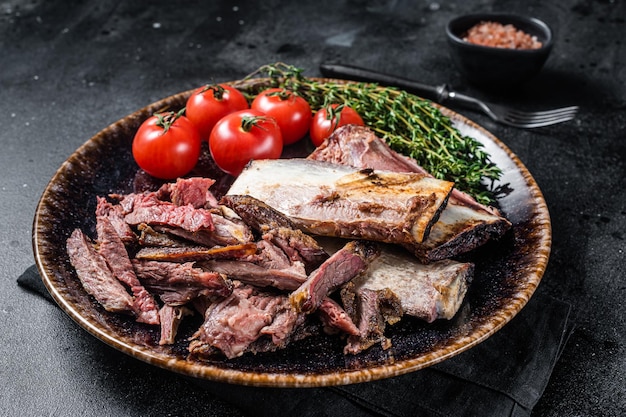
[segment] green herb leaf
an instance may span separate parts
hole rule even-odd
[[[412,158],[435,177],[455,182],[455,187],[470,194],[480,203],[489,204],[495,202],[494,191],[488,188],[485,183],[493,184],[502,174],[501,170],[490,160],[490,156],[484,151],[481,143],[470,137],[462,135],[453,125],[450,119],[428,100],[392,87],[383,87],[373,83],[335,82],[324,82],[304,77],[301,69],[282,63],[277,63],[261,67],[247,78],[262,75],[269,77],[273,86],[285,88],[298,93],[308,101],[314,111],[333,103],[351,106],[360,114],[366,125],[372,129],[396,151]]]

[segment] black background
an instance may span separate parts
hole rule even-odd
[[[318,65],[325,61],[339,61],[413,78],[430,84],[449,83],[459,91],[528,109],[574,104],[582,106],[577,120],[537,130],[521,130],[497,125],[479,113],[461,112],[495,134],[519,156],[543,190],[552,217],[553,245],[549,266],[538,291],[571,303],[577,326],[534,413],[539,416],[591,415],[621,415],[626,408],[626,279],[624,275],[626,222],[625,171],[626,149],[626,7],[620,0],[512,1],[477,0],[449,2],[393,0],[292,2],[286,1],[151,1],[22,1],[0,1],[0,245],[0,325],[3,332],[0,357],[0,408],[8,415],[241,415],[187,379],[131,359],[91,337],[54,306],[16,286],[15,279],[32,264],[31,225],[37,201],[51,176],[72,152],[102,128],[149,103],[208,82],[238,79],[266,63],[282,61],[304,68],[307,75],[319,76]],[[445,22],[460,14],[481,11],[504,11],[536,16],[547,22],[555,32],[555,47],[542,73],[529,84],[513,91],[485,91],[469,85],[452,66],[444,35]]]

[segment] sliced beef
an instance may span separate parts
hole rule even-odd
[[[248,195],[225,195],[220,201],[220,203],[230,208],[240,216],[244,222],[254,229],[261,233],[265,232],[271,228],[284,228],[297,229],[296,224],[286,216],[259,200]]]
[[[217,349],[230,359],[240,356],[246,352],[253,343],[263,336],[269,336],[275,346],[282,347],[289,339],[289,335],[293,332],[298,321],[298,315],[291,309],[288,299],[285,295],[264,292],[245,284],[236,284],[232,294],[224,300],[213,304],[207,309],[204,323],[195,334],[189,348],[192,355],[202,357],[213,352],[213,348]]]
[[[190,243],[182,239],[177,238],[170,234],[163,232],[159,232],[152,227],[144,223],[142,223],[136,226],[139,233],[138,243],[142,246],[148,246],[165,248],[172,247],[172,248],[179,247],[185,247],[190,246]]]
[[[174,204],[180,206],[190,205],[196,208],[203,208],[218,207],[217,200],[209,190],[211,186],[216,182],[213,179],[201,177],[193,177],[189,178],[178,178],[175,183],[166,183],[158,190],[159,199],[165,200],[169,200]]]
[[[171,285],[155,283],[146,284],[146,287],[155,294],[157,294],[162,302],[172,306],[182,306],[187,304],[198,298],[203,297],[211,299],[219,299],[211,289],[197,285],[193,286],[181,285]]]
[[[441,213],[437,222],[431,227],[429,237],[424,242],[408,242],[404,245],[424,262],[430,262],[455,256],[469,251],[493,239],[499,238],[511,227],[511,223],[502,216],[497,209],[482,205],[466,193],[453,189],[446,207]],[[396,172],[414,172],[431,176],[412,159],[399,154],[394,151],[369,128],[351,125],[338,128],[326,142],[309,155],[308,159],[330,162],[360,168],[383,169]]]
[[[223,246],[247,243],[254,241],[254,237],[250,228],[242,222],[234,219],[229,219],[213,211],[211,213],[213,224],[213,230],[207,230],[204,229],[195,231],[186,230],[180,227],[165,225],[154,226],[155,230],[205,246],[209,247],[218,245]]]
[[[304,263],[306,269],[309,273],[327,259],[328,255],[312,237],[299,230],[294,222],[285,215],[257,199],[246,195],[227,195],[221,199],[221,203],[235,211],[243,220],[248,225],[263,235],[263,238],[270,241],[282,249],[292,261],[300,261]]]
[[[339,332],[357,336],[361,333],[358,328],[344,309],[336,302],[332,298],[326,297],[319,306],[317,313],[323,324],[324,331],[329,334],[334,334]]]
[[[317,243],[311,236],[305,234],[298,229],[280,227],[280,228],[271,229],[262,235],[263,239],[273,242],[277,246],[287,255],[292,262],[301,262],[304,266],[307,273],[311,272],[324,262],[329,256]]]
[[[208,271],[195,267],[193,263],[181,263],[150,261],[133,260],[132,263],[137,276],[144,285],[152,292],[158,294],[163,302],[173,305],[183,305],[199,296],[206,296],[213,299],[228,296],[232,291],[232,283],[219,273]]]
[[[169,345],[174,343],[178,330],[180,324],[183,318],[193,314],[193,311],[185,306],[173,306],[165,303],[159,311],[160,325],[160,336],[159,345]]]
[[[274,270],[277,269],[289,269],[295,266],[299,270],[302,275],[306,275],[305,266],[301,263],[297,262],[293,262],[281,248],[273,244],[271,241],[262,239],[257,242],[257,251],[253,256],[249,256],[247,260],[265,268]]]
[[[170,202],[159,200],[156,193],[146,193],[144,194],[134,194],[126,195],[120,203],[125,212],[125,220],[128,224],[136,226],[142,223],[153,225],[164,225],[177,227],[190,232],[196,232],[200,230],[213,230],[214,228],[211,213],[207,210],[201,208],[197,210],[190,205],[184,206],[178,206]]]
[[[317,269],[310,274],[306,281],[290,295],[290,300],[295,309],[301,312],[310,313],[318,309],[326,297],[341,286],[364,272],[368,266],[379,254],[379,250],[376,244],[368,241],[351,241],[335,253]]]
[[[99,247],[98,251],[104,258],[116,278],[130,288],[133,296],[133,310],[137,317],[138,322],[150,324],[159,324],[158,306],[154,298],[144,287],[139,281],[136,276],[125,246],[108,217],[104,216],[97,216],[96,228],[97,232]]]
[[[139,250],[135,256],[136,259],[147,260],[173,262],[183,262],[202,261],[212,259],[243,259],[256,253],[257,245],[252,243],[221,247],[216,247],[210,248],[194,246],[180,247],[145,247]]]
[[[284,324],[292,322],[285,319],[292,317],[293,309],[290,314],[283,314],[282,320],[277,318],[278,322],[283,324],[277,327],[273,324],[267,327],[270,329],[282,328],[283,329],[280,333],[286,336],[279,339],[264,329],[261,336],[248,346],[247,352],[254,354],[258,353],[271,352],[281,349],[293,342],[307,338],[312,336],[321,334],[320,323],[313,320],[308,320],[309,316],[302,314],[295,315],[295,323],[291,332],[286,333]]]
[[[391,347],[391,342],[385,335],[386,324],[395,324],[402,316],[402,310],[399,299],[389,289],[377,290],[372,290],[365,288],[355,290],[353,283],[349,283],[341,291],[342,300],[347,311],[358,326],[359,333],[348,337],[348,341],[343,353],[350,354],[356,354],[368,349],[379,342],[384,350]]]
[[[110,197],[118,199],[119,204],[112,204],[103,199],[98,202],[97,230],[99,245],[95,245],[78,229],[67,241],[67,250],[83,286],[109,311],[135,313],[139,321],[161,325],[160,344],[173,344],[181,319],[195,310],[204,316],[205,322],[192,339],[188,350],[192,356],[202,359],[218,354],[233,358],[245,353],[267,352],[282,348],[294,341],[323,331],[348,335],[347,353],[357,353],[377,343],[386,348],[390,343],[384,336],[385,325],[398,321],[403,311],[430,320],[453,317],[463,299],[471,271],[467,267],[464,279],[462,269],[435,263],[423,271],[413,265],[399,271],[378,260],[381,253],[379,244],[364,240],[332,240],[341,244],[331,250],[298,229],[303,225],[255,198],[235,194],[224,197],[222,205],[215,207],[205,194],[211,181],[195,181],[164,185],[159,191]],[[339,165],[333,165],[340,172],[338,185],[363,197],[374,182],[381,181],[374,187],[390,186],[389,195],[399,191],[400,181],[366,169],[345,174]],[[374,204],[363,199],[353,213],[347,209],[341,214],[356,218],[367,213],[385,209],[386,201]],[[318,179],[313,171],[313,182],[320,180],[313,204],[335,200],[333,192],[325,194],[323,183],[328,172],[324,171]],[[371,229],[356,236],[362,237],[377,233],[385,228],[367,218],[358,226]],[[409,284],[403,280],[416,271],[417,275],[434,273],[438,277]],[[343,287],[341,294],[346,309],[328,296]],[[129,229],[136,240],[124,242],[119,235]],[[331,224],[337,205],[324,214]],[[388,273],[399,273],[400,277],[385,278]],[[407,199],[406,204],[423,204],[415,200]],[[157,295],[163,305],[159,310],[155,299]],[[129,226],[135,227],[140,233],[139,239]],[[114,222],[126,222],[126,230]],[[123,285],[130,287],[131,296]]]
[[[280,296],[280,305],[275,309],[272,322],[260,330],[261,337],[257,341],[262,338],[268,338],[271,342],[272,350],[281,349],[285,347],[292,340],[295,333],[294,329],[304,322],[305,316],[296,312],[291,306],[286,296]],[[256,352],[261,351],[257,347]],[[267,348],[263,351],[270,351]]]
[[[131,243],[136,241],[137,237],[131,227],[125,220],[123,211],[121,205],[114,205],[102,197],[97,197],[96,216],[103,216],[107,217],[115,229],[121,240],[125,243]]]
[[[201,262],[204,269],[221,273],[231,278],[259,287],[272,287],[283,290],[290,291],[296,289],[307,279],[307,275],[304,264],[299,261],[294,261],[288,257],[284,251],[269,240],[262,239],[256,242],[256,252],[237,260],[217,259]]]
[[[430,175],[427,171],[417,164],[413,159],[400,154],[394,151],[369,128],[355,125],[346,125],[339,128],[322,144],[313,151],[308,157],[310,159],[331,162],[344,165],[363,168],[382,169],[397,172],[415,172]]]
[[[218,245],[226,245],[240,243],[246,243],[254,241],[254,236],[249,225],[239,219],[228,217],[222,213],[218,213],[214,210],[212,212],[215,228],[212,234]]]
[[[114,275],[109,268],[105,260],[95,249],[84,233],[80,230],[76,228],[66,242],[66,246],[70,261],[74,268],[86,292],[91,295],[102,305],[104,309],[110,312],[133,312],[133,302],[132,298],[118,279]]]
[[[234,280],[239,280],[248,284],[260,287],[272,287],[283,290],[290,291],[299,287],[308,278],[303,269],[296,266],[298,265],[277,269],[270,269],[252,262],[237,261],[229,260],[211,260],[202,262],[202,268],[208,271],[212,271],[226,276]]]

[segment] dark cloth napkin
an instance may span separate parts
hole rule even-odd
[[[537,292],[519,314],[501,330],[477,346],[437,365],[405,375],[367,383],[325,388],[296,389],[290,388],[262,388],[233,385],[209,381],[193,380],[198,384],[252,416],[295,415],[299,417],[320,416],[352,417],[357,416],[387,416],[391,417],[440,416],[522,417],[529,415],[543,393],[555,365],[573,329],[570,313],[570,305]],[[19,285],[53,301],[42,281],[35,266],[31,266],[17,280]]]

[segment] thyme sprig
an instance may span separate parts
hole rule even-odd
[[[355,109],[361,116],[366,124],[388,143],[391,148],[400,153],[414,158],[420,165],[437,178],[454,181],[457,188],[470,194],[483,204],[490,204],[495,200],[492,188],[494,182],[500,178],[502,172],[490,159],[489,155],[484,151],[481,143],[470,137],[462,135],[453,125],[450,119],[429,101],[420,97],[392,87],[385,87],[372,83],[350,83],[322,81],[305,77],[302,69],[282,63],[277,63],[261,67],[247,78],[262,76],[269,77],[272,86],[289,89],[305,98],[314,111],[333,103],[348,105]],[[490,188],[484,184],[489,182]]]

